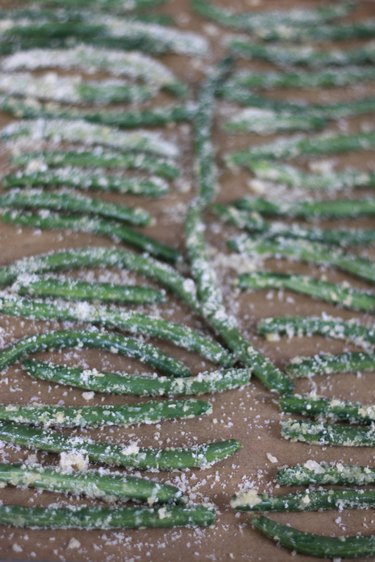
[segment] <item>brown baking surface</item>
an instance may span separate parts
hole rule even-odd
[[[247,388],[207,397],[213,403],[213,415],[197,419],[124,429],[114,428],[81,432],[87,435],[119,443],[139,439],[143,446],[186,446],[218,439],[237,438],[243,446],[239,453],[209,470],[150,475],[186,487],[192,502],[213,502],[218,508],[218,521],[213,529],[190,529],[115,531],[44,531],[0,527],[0,556],[1,560],[88,562],[118,562],[263,561],[314,560],[310,557],[296,556],[277,548],[251,528],[251,515],[236,516],[229,507],[230,498],[241,486],[251,483],[261,491],[277,490],[272,483],[277,468],[285,464],[301,463],[309,459],[374,464],[373,449],[310,447],[304,444],[293,444],[281,439],[279,427],[280,416],[274,397],[255,380]],[[224,283],[227,304],[237,315],[243,331],[255,345],[281,366],[297,355],[353,349],[343,343],[318,338],[285,340],[270,344],[254,336],[256,320],[273,315],[315,315],[323,312],[344,318],[357,317],[371,323],[371,318],[286,292],[262,292],[238,294],[230,285],[236,272],[220,267],[220,259],[215,259],[220,277]],[[185,125],[165,131],[166,137],[177,137],[183,150],[184,177],[166,198],[147,204],[157,219],[157,225],[149,230],[162,241],[183,245],[182,223],[186,201],[190,201],[195,189],[192,172],[189,128]],[[96,395],[90,402],[85,401],[80,390],[33,381],[17,366],[3,374],[0,380],[1,402],[26,404],[32,402],[73,405],[135,403],[133,398]],[[0,264],[7,264],[21,257],[58,249],[92,245],[110,245],[106,238],[55,231],[39,233],[0,224]],[[375,518],[372,511],[333,512],[271,515],[276,520],[292,524],[303,530],[327,534],[375,533]],[[361,376],[349,375],[327,377],[298,383],[297,391],[309,391],[316,384],[324,395],[375,403],[374,372]],[[191,15],[187,1],[171,0],[162,11],[174,15],[180,28],[200,31],[210,38],[216,61],[222,52],[217,44],[225,32]],[[10,488],[1,489],[0,497],[3,502],[34,506],[58,502],[63,505],[75,503],[90,504],[89,500],[62,499],[58,494]],[[57,323],[40,323],[0,316],[0,348],[24,336],[58,327]],[[63,357],[74,365],[79,360],[92,367],[125,370],[138,364],[129,360],[92,351],[47,355],[61,361]],[[224,136],[219,127],[221,111],[225,114],[228,104],[219,102],[214,136],[219,158],[229,148],[255,144],[268,139],[250,135]],[[375,86],[357,86],[350,91],[345,88],[320,92],[283,91],[283,95],[330,101],[375,93]],[[249,174],[231,172],[222,168],[219,199],[224,201],[249,192],[247,185]],[[165,57],[179,75],[189,81],[196,90],[205,65],[180,57]],[[197,327],[204,327],[198,318],[192,317],[188,309],[172,298],[160,308],[166,317]],[[225,251],[225,241],[233,231],[220,226],[215,218],[207,216],[209,242],[220,251]],[[343,166],[354,165],[373,170],[373,151],[331,158]],[[302,271],[317,275],[323,271],[318,268],[272,260],[267,262],[267,267],[283,271]],[[160,344],[165,349],[188,362],[195,372],[208,367],[194,355]],[[0,461],[24,461],[33,452],[3,446]],[[375,17],[375,2],[361,1],[354,17]],[[362,125],[375,125],[374,117],[367,116],[346,121],[352,131]],[[348,276],[329,270],[326,278],[336,281],[350,280]],[[256,2],[225,3],[236,9],[251,9]],[[136,197],[102,197],[131,204],[137,202]],[[56,456],[37,454],[39,461],[56,463]],[[335,226],[370,225],[370,220],[358,220]],[[8,164],[8,155],[0,148],[1,165],[5,170]],[[280,3],[265,1],[257,3],[261,7],[280,7]],[[82,545],[76,549],[67,548],[72,536]],[[354,286],[371,288],[366,283],[350,278]],[[296,6],[296,2],[284,1],[282,7]],[[0,115],[0,126],[10,120],[4,115]],[[303,0],[298,6],[317,5]],[[278,460],[270,463],[268,452]],[[242,65],[251,68],[250,62]]]

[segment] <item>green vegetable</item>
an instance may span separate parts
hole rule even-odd
[[[151,197],[158,197],[169,192],[169,187],[165,181],[158,177],[154,177],[149,179],[133,177],[124,177],[119,175],[102,173],[99,171],[82,170],[78,168],[63,168],[49,169],[32,172],[25,170],[6,175],[3,179],[3,184],[5,188],[15,188],[45,187],[47,188],[70,187],[77,189],[122,193]]]
[[[301,554],[323,558],[351,558],[372,557],[375,552],[375,536],[360,536],[362,535],[350,536],[330,537],[300,531],[292,527],[275,522],[268,518],[260,515],[252,520],[253,527],[285,548]]]
[[[23,190],[16,190],[0,195],[0,209],[8,208],[23,209],[46,209],[76,214],[75,213],[113,219],[123,222],[129,223],[133,225],[144,226],[149,224],[151,220],[150,214],[146,211],[140,208],[132,208],[122,205],[80,195],[77,195],[72,192],[65,191],[57,193],[49,193],[36,189],[27,189]]]
[[[147,424],[158,423],[165,420],[194,417],[206,414],[212,413],[212,408],[209,402],[191,399],[178,401],[166,401],[160,402],[150,401],[130,406],[94,406],[72,407],[43,405],[27,406],[8,404],[9,405],[0,404],[0,419],[46,427],[57,426],[62,428],[79,427],[102,427],[108,425],[130,426],[143,423]]]
[[[375,147],[375,131],[370,132],[348,133],[326,133],[321,135],[304,137],[299,135],[293,138],[281,138],[271,142],[254,146],[249,149],[240,150],[227,155],[226,161],[229,166],[243,166],[251,168],[255,160],[264,159],[276,160],[283,159],[289,159],[301,156],[320,155],[326,156],[330,154],[343,153],[351,151],[368,150]]]
[[[260,239],[254,239],[247,236],[240,236],[228,241],[228,246],[241,254],[261,256],[264,258],[274,257],[297,260],[318,265],[324,265],[336,268],[373,283],[375,282],[375,263],[371,260],[347,253],[339,249],[330,247],[323,244],[309,242],[305,240],[299,239],[278,238],[274,240]]]
[[[23,366],[31,377],[36,379],[79,388],[86,390],[110,394],[142,396],[176,396],[210,394],[242,387],[248,384],[251,373],[250,369],[233,369],[205,372],[193,377],[176,378],[160,377],[153,375],[144,375],[108,373],[86,370],[32,360],[23,362]]]
[[[329,399],[313,395],[290,395],[292,396],[281,397],[280,404],[282,411],[317,418],[326,418],[333,419],[333,421],[340,420],[348,421],[352,423],[360,423],[365,424],[372,423],[375,419],[375,406],[334,399]]]
[[[198,308],[195,292],[195,286],[193,281],[180,275],[176,270],[169,265],[147,256],[143,256],[124,249],[101,247],[84,247],[58,251],[21,259],[8,266],[0,267],[0,286],[6,286],[12,283],[21,275],[25,274],[55,272],[85,268],[95,268],[100,267],[109,268],[114,267],[127,269],[152,280],[156,281],[179,297],[194,310]]]
[[[362,199],[346,199],[324,200],[299,201],[295,202],[275,202],[259,197],[245,197],[235,200],[231,203],[237,208],[251,212],[263,214],[267,216],[302,218],[310,220],[320,218],[331,218],[335,219],[352,218],[375,214],[375,199],[370,198]]]
[[[164,503],[182,499],[182,492],[173,486],[145,479],[118,473],[110,472],[106,473],[102,470],[91,470],[83,472],[76,471],[72,472],[63,471],[52,467],[39,467],[11,464],[0,464],[0,483],[21,487],[29,487],[61,493],[67,493],[77,495],[83,495],[93,498],[98,498],[113,502],[114,499],[125,501],[131,500],[146,501],[151,504],[156,503]]]
[[[45,430],[11,422],[1,421],[0,426],[0,437],[3,441],[35,450],[40,450],[57,453],[66,452],[72,452],[86,456],[93,462],[136,469],[147,470],[153,469],[162,470],[174,470],[192,468],[206,468],[220,461],[233,455],[240,447],[238,441],[233,440],[219,441],[192,447],[158,449],[154,448],[141,448],[133,444],[119,445],[74,437],[69,437],[53,430]]]
[[[306,490],[300,492],[277,496],[272,496],[265,494],[258,494],[252,493],[250,499],[246,492],[233,497],[231,501],[231,507],[239,511],[266,512],[307,512],[339,509],[370,508],[374,507],[375,503],[375,490],[351,489],[341,490],[329,489],[327,490]]]
[[[168,245],[161,243],[149,236],[134,230],[130,227],[107,219],[82,216],[68,216],[50,212],[47,214],[42,210],[35,214],[28,213],[21,211],[4,210],[0,212],[0,217],[4,222],[40,229],[66,229],[71,231],[92,233],[109,238],[112,240],[123,242],[165,260],[173,262],[177,261],[180,255],[177,249]]]
[[[171,179],[178,177],[179,171],[174,165],[160,157],[148,154],[136,153],[130,153],[124,154],[101,149],[96,149],[91,152],[82,151],[82,149],[78,149],[74,152],[66,151],[56,151],[26,152],[12,156],[12,163],[17,166],[26,166],[36,162],[42,167],[74,166],[80,168],[89,168],[87,170],[79,172],[78,181],[82,181],[83,176],[90,184],[94,181],[91,177],[92,172],[90,168],[99,167],[106,169],[116,168],[142,170]],[[112,181],[112,176],[105,174],[107,182]],[[46,169],[46,173],[48,178],[49,171]],[[54,175],[52,180],[57,181]],[[76,184],[71,187],[77,187]],[[56,170],[56,174],[60,173]]]
[[[125,356],[137,359],[147,365],[159,370],[166,375],[175,376],[190,376],[190,371],[185,365],[169,356],[154,346],[134,339],[117,334],[93,331],[58,330],[48,333],[29,336],[21,339],[0,351],[0,370],[4,370],[18,360],[24,358],[33,353],[50,350],[64,349],[78,347],[82,349],[89,348],[105,350]]]
[[[36,139],[40,140],[45,139],[59,142],[76,143],[83,144],[87,146],[99,146],[108,147],[123,152],[134,151],[150,153],[166,158],[172,158],[177,156],[178,152],[175,144],[165,140],[159,134],[145,131],[129,132],[120,131],[115,128],[90,123],[80,120],[41,119],[21,120],[7,125],[0,130],[0,139],[11,141],[26,137],[32,144]]]
[[[307,107],[305,114],[278,111],[267,108],[250,107],[234,114],[224,125],[225,129],[230,132],[251,132],[263,135],[273,134],[274,132],[293,131],[305,131],[321,129],[326,125],[325,119],[317,115],[309,115]]]
[[[354,310],[362,311],[371,313],[375,313],[375,295],[368,292],[353,288],[345,284],[341,284],[328,282],[303,275],[266,272],[252,272],[254,273],[243,274],[239,276],[238,282],[240,289],[285,289],[289,290],[323,300],[330,303],[338,304],[342,307]]]
[[[176,506],[153,508],[143,507],[120,507],[113,508],[91,507],[60,508],[46,507],[24,507],[16,505],[1,505],[0,510],[0,524],[16,527],[25,527],[39,529],[71,529],[75,528],[82,529],[121,529],[191,527],[200,526],[205,527],[214,524],[216,516],[214,509],[201,506],[186,507]]]
[[[260,234],[263,239],[287,238],[307,240],[313,242],[319,242],[325,244],[342,246],[372,244],[375,242],[375,229],[370,229],[349,228],[343,229],[323,229],[316,227],[306,227],[296,223],[291,224],[287,224],[280,222],[268,222],[256,213],[242,210],[232,206],[217,203],[211,207],[213,212],[226,222],[249,232]]]
[[[343,67],[355,65],[373,64],[375,59],[375,50],[372,42],[359,47],[355,47],[351,49],[343,49],[317,50],[310,46],[302,48],[299,46],[288,46],[284,45],[282,49],[277,45],[267,45],[252,43],[245,39],[233,37],[229,41],[228,46],[231,51],[238,55],[251,60],[260,60],[270,62],[282,66],[286,66],[301,65],[317,69],[333,66]]]
[[[293,166],[265,160],[256,160],[250,163],[250,169],[259,179],[298,188],[317,190],[340,190],[348,188],[362,187],[375,187],[375,173],[350,168],[339,171],[331,171],[319,173],[311,173],[305,172]]]
[[[355,319],[346,321],[339,318],[302,317],[292,316],[287,317],[281,317],[267,318],[260,321],[257,326],[257,332],[262,335],[272,339],[276,336],[284,334],[289,336],[287,337],[320,335],[326,337],[337,339],[350,341],[358,345],[366,347],[375,343],[375,327],[362,325]]]
[[[275,71],[265,71],[261,72],[253,71],[241,70],[233,74],[231,78],[227,83],[225,87],[225,91],[230,91],[236,88],[272,89],[275,88],[313,88],[324,87],[324,88],[348,86],[359,83],[371,82],[375,80],[375,70],[370,67],[356,67],[332,68],[305,71],[301,70]]]
[[[354,447],[375,447],[375,435],[373,426],[365,427],[359,427],[347,425],[330,424],[326,424],[322,422],[304,421],[299,421],[291,419],[281,421],[281,433],[283,437],[292,441],[297,441],[321,445],[345,446]]]
[[[286,369],[289,374],[294,377],[304,377],[308,376],[341,373],[355,373],[375,370],[375,355],[361,352],[346,352],[334,355],[327,353],[317,355],[310,357],[297,357],[293,359]]]
[[[345,485],[366,485],[375,483],[375,472],[371,467],[337,463],[318,462],[309,460],[303,465],[284,467],[278,470],[276,477],[278,484],[286,486],[318,484]]]
[[[186,326],[157,317],[113,307],[107,307],[99,305],[91,305],[86,302],[79,302],[75,304],[68,301],[49,302],[32,299],[23,299],[17,296],[0,296],[0,313],[13,316],[31,318],[38,321],[49,320],[85,323],[95,324],[124,331],[131,334],[161,339],[172,343],[184,349],[198,353],[207,360],[227,367],[233,363],[233,357],[220,344],[210,337],[197,330],[192,329]],[[93,284],[94,295],[97,289]]]

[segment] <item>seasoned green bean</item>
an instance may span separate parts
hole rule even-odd
[[[20,487],[29,487],[61,493],[67,493],[77,495],[83,495],[93,498],[98,498],[113,502],[115,499],[125,501],[131,500],[146,501],[150,504],[159,503],[165,503],[182,499],[182,492],[173,486],[146,479],[113,472],[105,472],[101,470],[89,470],[82,472],[77,471],[71,472],[63,471],[53,467],[42,467],[11,464],[0,464],[0,483]]]
[[[314,534],[300,531],[292,527],[275,522],[268,518],[260,515],[252,520],[252,524],[254,528],[260,531],[266,536],[272,539],[285,548],[297,553],[324,558],[351,558],[372,557],[375,552],[375,535],[363,536],[359,535],[351,536],[330,537],[322,535]]]
[[[337,304],[344,308],[372,313],[375,313],[375,295],[368,292],[356,289],[347,284],[341,284],[324,281],[309,276],[292,274],[265,272],[252,272],[254,273],[243,274],[239,276],[238,282],[240,289],[285,289],[313,297],[330,303]]]
[[[23,366],[31,377],[36,379],[107,394],[142,396],[178,396],[210,394],[243,387],[249,383],[251,373],[250,369],[232,369],[204,372],[192,377],[177,378],[161,377],[154,375],[144,375],[109,373],[104,373],[93,370],[87,370],[32,360],[23,361]]]
[[[200,400],[191,399],[189,400],[156,402],[150,401],[130,406],[114,406],[110,405],[102,406],[91,406],[75,407],[40,405],[30,406],[7,404],[9,405],[0,404],[0,420],[12,421],[19,423],[24,423],[47,428],[53,426],[64,428],[85,427],[102,427],[108,425],[130,426],[144,423],[149,424],[158,423],[165,420],[189,418],[212,413],[211,403]]]
[[[325,353],[309,357],[295,357],[289,364],[286,369],[289,375],[296,377],[303,377],[317,375],[328,375],[338,373],[355,373],[369,371],[375,371],[375,355],[361,352],[344,352],[337,355]]]
[[[375,483],[375,471],[372,467],[338,463],[319,462],[310,460],[302,465],[288,466],[282,468],[278,470],[276,477],[277,482],[281,485],[290,486],[295,486],[318,484],[343,485],[366,485]]]
[[[327,418],[334,421],[339,420],[348,421],[352,423],[371,424],[375,419],[375,406],[334,399],[328,399],[323,397],[312,395],[290,395],[292,396],[281,397],[280,404],[282,411],[317,418]]]
[[[45,430],[11,422],[0,421],[0,436],[2,441],[22,446],[34,450],[40,450],[57,453],[66,452],[74,452],[79,455],[88,456],[89,460],[93,462],[144,470],[148,469],[169,470],[175,470],[193,468],[207,468],[226,458],[230,457],[239,449],[240,445],[237,440],[230,440],[218,441],[192,447],[170,448],[161,449],[153,448],[141,448],[134,444],[120,445],[67,436],[59,432],[51,430]]]
[[[154,528],[193,527],[199,526],[204,527],[214,524],[216,516],[214,509],[202,506],[191,506],[187,507],[175,506],[166,506],[157,508],[139,507],[104,508],[100,507],[58,507],[26,507],[15,505],[1,505],[0,510],[0,524],[9,526],[42,529],[121,529]]]
[[[348,425],[328,424],[322,422],[302,421],[291,419],[281,421],[281,436],[292,441],[298,441],[312,444],[323,445],[358,447],[375,447],[375,435],[373,426],[364,427],[360,427]]]

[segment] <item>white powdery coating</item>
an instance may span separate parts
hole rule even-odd
[[[38,119],[34,120],[22,120],[6,126],[0,130],[0,138],[13,140],[19,137],[29,137],[31,142],[46,139],[50,139],[56,142],[64,142],[81,143],[87,145],[98,145],[109,146],[123,151],[132,150],[143,150],[169,157],[176,157],[178,152],[176,145],[163,139],[160,134],[139,130],[135,132],[123,132],[111,127],[93,124],[78,120],[74,121],[54,119]]]
[[[33,70],[47,68],[59,68],[69,70],[74,69],[83,70],[88,73],[93,73],[102,70],[118,76],[125,76],[135,79],[141,78],[148,82],[160,85],[170,84],[176,81],[174,74],[164,65],[155,59],[137,52],[127,52],[104,49],[83,45],[69,49],[35,49],[19,52],[4,58],[1,64],[2,69],[7,72],[23,69]]]

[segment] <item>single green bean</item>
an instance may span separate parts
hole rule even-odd
[[[366,485],[375,483],[375,472],[373,468],[366,466],[362,466],[339,463],[318,462],[310,460],[302,465],[288,466],[278,470],[276,477],[277,482],[281,485],[290,486],[295,486],[318,484],[343,485]]]
[[[344,352],[336,355],[327,353],[317,355],[310,357],[297,357],[293,359],[286,368],[287,373],[294,377],[304,377],[308,376],[341,373],[361,373],[367,371],[375,371],[375,355],[361,352]]]
[[[334,399],[328,399],[323,397],[307,395],[292,395],[285,397],[281,397],[280,404],[282,411],[322,419],[328,418],[334,421],[339,420],[348,421],[352,423],[356,423],[367,424],[372,423],[375,419],[375,406]]]
[[[169,192],[168,184],[159,177],[154,177],[149,179],[132,177],[123,177],[119,175],[96,172],[92,172],[88,170],[84,171],[78,168],[57,168],[51,170],[47,169],[38,171],[31,171],[25,170],[6,175],[3,179],[3,184],[5,188],[19,188],[42,187],[50,188],[67,187],[71,187],[75,189],[122,193],[152,197],[158,197]]]
[[[239,449],[240,445],[237,440],[230,440],[218,441],[207,444],[190,447],[156,449],[158,448],[141,448],[134,444],[120,445],[67,436],[57,431],[35,428],[25,425],[2,421],[0,425],[0,436],[3,441],[35,450],[39,450],[57,453],[66,452],[73,452],[88,457],[90,461],[122,467],[145,470],[155,469],[162,470],[175,470],[193,468],[207,468],[231,456]]]
[[[100,498],[111,502],[115,499],[125,501],[131,500],[146,501],[150,504],[159,503],[165,503],[182,499],[182,492],[173,486],[145,479],[118,473],[95,470],[67,472],[51,467],[38,467],[13,464],[0,464],[0,483],[20,487],[29,487],[61,493],[67,493],[77,495],[83,495],[93,498]]]
[[[90,168],[97,167],[105,169],[118,168],[125,170],[130,169],[142,170],[154,174],[170,179],[178,177],[179,173],[178,169],[171,163],[159,157],[148,154],[136,153],[121,154],[117,152],[100,149],[96,149],[91,152],[86,152],[79,149],[73,152],[69,151],[54,151],[26,152],[12,156],[12,163],[17,166],[22,166],[33,167],[36,163],[40,168],[49,167],[74,166],[78,168],[88,168],[86,171],[79,171],[81,179],[84,174],[89,182],[92,173]],[[111,176],[105,175],[108,182],[111,181]]]
[[[283,333],[289,337],[299,336],[297,337],[319,335],[331,338],[350,341],[361,346],[367,347],[375,343],[375,327],[362,325],[355,319],[346,321],[340,318],[304,317],[291,316],[287,317],[281,317],[267,318],[260,321],[257,325],[257,332],[271,340],[276,338]]]
[[[368,292],[356,289],[347,284],[339,284],[316,279],[312,277],[303,275],[266,272],[255,272],[251,273],[239,275],[238,284],[241,289],[284,289],[310,296],[333,304],[337,304],[344,308],[372,313],[375,313],[375,295]]]
[[[319,421],[315,422],[311,421],[302,421],[291,419],[281,421],[281,435],[286,439],[296,442],[298,441],[312,444],[323,445],[358,447],[375,447],[375,429],[372,425],[368,427],[359,427],[347,425],[327,424]]]
[[[93,370],[87,370],[32,360],[23,361],[23,366],[31,377],[36,379],[107,394],[142,396],[178,396],[210,394],[243,387],[249,383],[251,373],[250,369],[231,369],[200,373],[193,377],[176,378],[160,377],[156,375],[144,375],[109,373],[104,373]]]
[[[202,506],[183,507],[179,506],[168,506],[156,508],[140,507],[105,508],[97,507],[56,508],[50,507],[24,507],[16,505],[1,505],[0,510],[0,524],[16,527],[24,527],[38,529],[120,529],[153,528],[192,527],[205,527],[214,524],[216,516],[214,509]]]
[[[268,518],[260,515],[252,520],[253,527],[285,548],[297,553],[324,558],[351,558],[372,557],[375,552],[375,535],[363,536],[359,535],[351,536],[330,537],[322,535],[314,534],[300,531],[292,527],[275,522]]]
[[[231,503],[232,508],[240,511],[263,512],[307,512],[328,510],[359,509],[372,508],[375,504],[375,490],[351,489],[340,490],[330,489],[328,490],[306,490],[300,492],[277,496],[272,496],[265,494],[258,494],[254,490],[249,493],[244,492],[233,497]]]
[[[128,426],[140,424],[151,424],[173,419],[189,418],[212,413],[212,407],[209,402],[200,400],[191,399],[189,400],[156,402],[150,401],[130,406],[114,406],[110,405],[102,406],[91,406],[75,407],[40,405],[32,406],[15,405],[11,404],[7,405],[0,404],[0,419],[13,422],[30,424],[47,428],[53,426],[64,428],[85,427],[102,427],[108,425]]]

